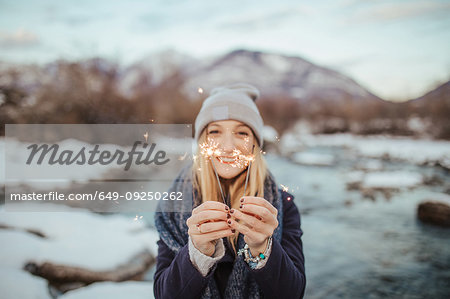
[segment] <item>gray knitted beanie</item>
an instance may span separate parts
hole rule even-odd
[[[195,138],[197,141],[204,128],[211,122],[225,120],[236,120],[246,124],[252,129],[259,143],[260,148],[263,144],[263,121],[256,105],[254,101],[259,97],[259,91],[254,86],[243,83],[234,84],[215,88],[211,91],[210,95],[203,103],[195,122]]]

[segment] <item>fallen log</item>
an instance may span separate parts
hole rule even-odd
[[[131,258],[129,262],[123,265],[119,266],[115,269],[107,271],[95,271],[79,267],[58,264],[50,262],[37,263],[35,262],[30,262],[25,265],[24,269],[34,275],[42,277],[49,281],[50,284],[62,292],[64,292],[88,285],[95,282],[104,281],[112,281],[117,282],[129,280],[142,280],[143,276],[148,269],[155,263],[156,259],[150,252],[146,250]]]
[[[41,238],[47,238],[47,236],[43,233],[37,230],[32,229],[20,228],[12,227],[7,225],[1,224],[0,225],[0,229],[14,230],[25,231],[25,232],[33,234]]]

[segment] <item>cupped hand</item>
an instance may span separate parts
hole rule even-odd
[[[241,198],[241,204],[239,210],[235,209],[231,209],[230,212],[232,216],[231,227],[237,230],[244,235],[244,240],[248,245],[253,256],[255,256],[259,253],[265,251],[269,237],[272,236],[274,231],[279,225],[277,218],[278,210],[264,198],[260,197],[245,196]],[[237,218],[240,222],[236,221]]]
[[[215,251],[215,246],[219,238],[220,239],[234,234],[234,232],[227,221],[231,218],[228,206],[222,203],[214,201],[207,201],[192,210],[192,215],[187,219],[186,223],[189,228],[188,233],[190,236],[195,247],[204,254],[211,257]]]

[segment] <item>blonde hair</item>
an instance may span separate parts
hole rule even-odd
[[[198,193],[201,198],[201,203],[208,201],[212,201],[223,202],[222,197],[214,170],[210,159],[200,154],[200,149],[199,145],[205,143],[207,138],[205,129],[199,136],[197,147],[197,156],[193,164],[193,187],[198,190]],[[250,172],[245,196],[255,196],[264,197],[264,184],[267,173],[267,167],[256,138],[253,138],[254,148],[254,159],[250,168]],[[230,183],[228,187],[221,182],[224,195],[229,194],[231,204],[231,208],[237,209],[240,205],[240,199],[243,195],[246,176],[248,167],[235,177],[229,180]],[[238,231],[233,235],[227,237],[235,253],[237,244]]]

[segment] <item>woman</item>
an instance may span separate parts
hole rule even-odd
[[[183,192],[183,201],[162,201],[154,218],[159,233],[157,267],[154,277],[154,293],[156,298],[303,298],[306,283],[301,236],[300,215],[292,195],[279,189],[261,156],[263,121],[254,102],[259,95],[258,90],[247,83],[215,88],[204,102],[195,122],[195,137],[198,143],[197,154],[192,164],[184,168],[174,182],[169,192]]]

